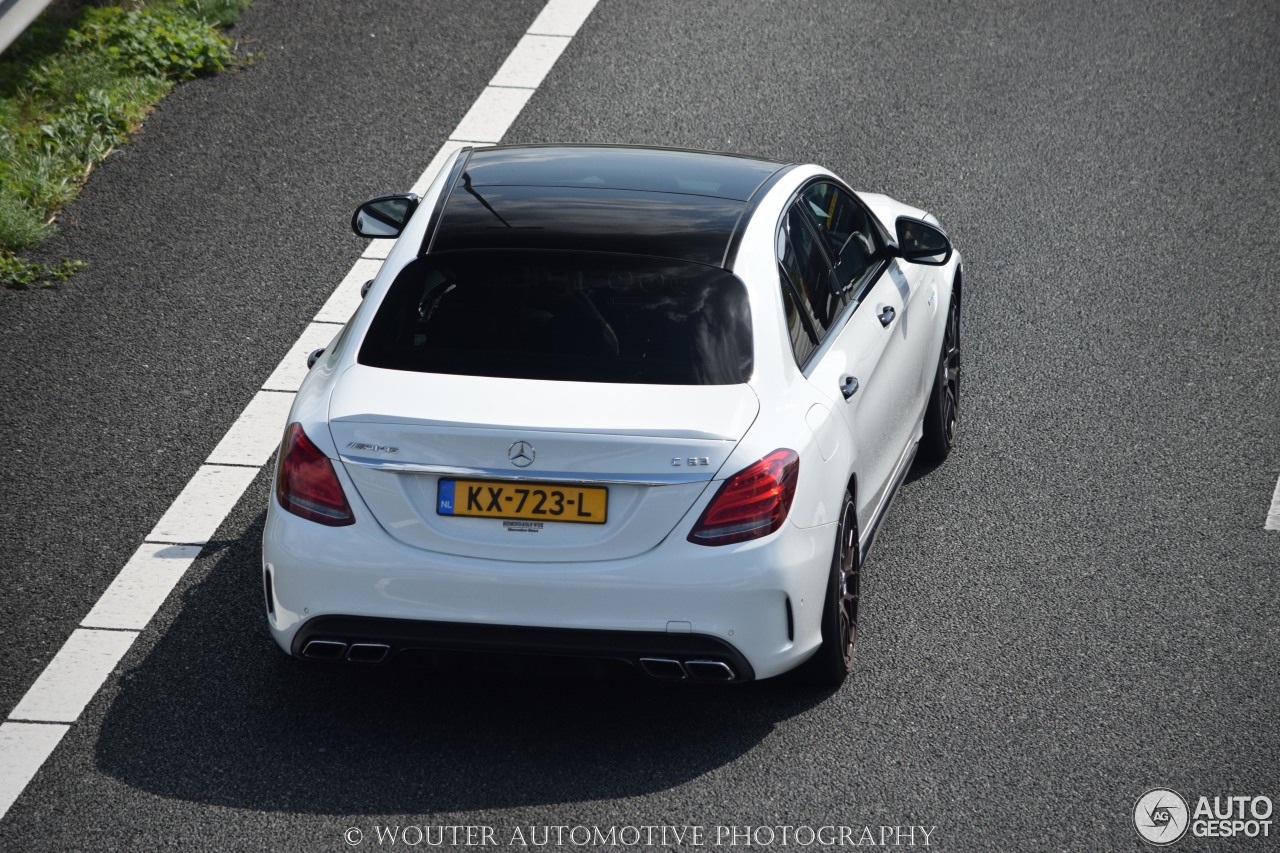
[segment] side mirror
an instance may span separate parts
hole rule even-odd
[[[898,255],[908,262],[926,265],[944,266],[950,259],[952,252],[952,246],[945,233],[935,226],[922,220],[910,217],[898,217],[895,224],[898,244]]]
[[[411,193],[398,193],[373,198],[359,206],[353,216],[351,226],[357,236],[369,238],[397,238],[419,204],[418,195]]]

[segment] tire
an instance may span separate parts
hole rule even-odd
[[[923,434],[920,446],[920,455],[928,462],[939,464],[946,460],[954,443],[958,412],[961,364],[960,359],[960,315],[959,304],[954,293],[949,306],[943,342],[939,354],[934,383],[924,418]]]
[[[800,674],[805,682],[817,688],[832,689],[840,687],[852,669],[856,646],[860,575],[859,542],[856,511],[853,496],[846,490],[833,552],[821,623],[822,643],[816,653],[802,665]]]

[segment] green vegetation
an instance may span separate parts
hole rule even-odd
[[[149,110],[175,83],[221,71],[235,63],[229,40],[218,28],[234,21],[250,0],[140,0],[113,5],[78,4],[69,18],[43,15],[0,56],[0,283],[12,288],[57,285],[85,264],[68,260],[51,269],[23,259],[16,255],[50,235],[57,212],[74,197],[96,163],[137,129]]]

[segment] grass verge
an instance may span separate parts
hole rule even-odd
[[[103,5],[72,1],[61,3],[37,20],[0,57],[0,285],[21,289],[57,285],[85,266],[81,261],[64,261],[52,267],[22,258],[18,254],[51,235],[58,211],[74,198],[96,164],[139,127],[151,107],[177,83],[223,70],[235,64],[231,42],[220,29],[237,18],[251,0],[147,0]]]

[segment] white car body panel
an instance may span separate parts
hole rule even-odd
[[[395,423],[581,433],[737,441],[759,411],[759,401],[747,386],[665,386],[592,383],[589,389],[578,383],[419,373],[374,368],[352,364],[330,401],[329,418],[335,422],[368,423]]]
[[[580,383],[414,373],[352,365],[330,401],[329,429],[350,478],[388,534],[403,543],[434,552],[522,561],[617,559],[650,550],[671,530],[714,477],[759,412],[759,402],[748,386],[688,386],[596,385],[585,395]],[[609,517],[605,524],[506,525],[509,535],[494,538],[492,520],[438,515],[436,505],[440,476],[492,480],[597,484],[609,488]],[[538,462],[535,468],[513,469],[506,456],[514,441],[527,441]]]
[[[325,527],[270,504],[264,536],[271,631],[283,650],[296,654],[295,635],[310,620],[333,614],[438,623],[630,632],[685,632],[719,639],[742,654],[757,679],[782,673],[807,659],[822,642],[820,622],[835,534],[846,488],[856,483],[856,512],[865,546],[918,443],[960,255],[935,268],[894,259],[854,310],[847,310],[805,375],[792,353],[779,285],[774,233],[795,192],[814,176],[835,177],[816,166],[793,167],[759,200],[742,233],[732,268],[749,293],[755,370],[744,385],[660,386],[525,380],[387,370],[359,364],[359,345],[399,272],[416,259],[458,153],[446,164],[396,242],[361,306],[302,383],[290,417],[330,461],[355,518],[348,527]],[[610,520],[600,525],[551,523],[532,533],[506,533],[493,519],[440,516],[434,507],[441,477],[608,484]],[[760,539],[712,548],[685,541],[690,530],[725,480],[781,447],[799,455],[799,485],[782,528]],[[892,241],[897,216],[925,218],[927,213],[878,194],[857,193]],[[536,446],[536,467],[512,468],[506,454],[515,440]],[[848,375],[858,378],[858,391],[846,400],[840,389]],[[886,326],[877,317],[887,307],[896,315]]]
[[[882,194],[858,191],[857,195],[878,219],[888,235],[890,241],[896,243],[895,229],[894,224],[898,217],[920,218],[937,224],[936,218],[919,208],[905,204]]]
[[[284,650],[305,621],[318,614],[350,613],[354,608],[388,618],[603,630],[700,633],[730,639],[753,665],[757,679],[782,673],[809,656],[821,641],[816,622],[825,582],[811,571],[813,560],[832,546],[826,528],[795,529],[790,534],[721,549],[692,546],[678,538],[640,557],[611,561],[537,564],[437,555],[425,566],[421,551],[387,540],[376,525],[358,523],[348,528],[323,528],[285,512],[270,513],[264,535],[273,543],[270,566],[276,611],[269,619],[273,634]],[[796,632],[792,640],[787,635],[784,602],[789,595],[794,605]],[[287,571],[292,565],[305,566],[305,571]]]

